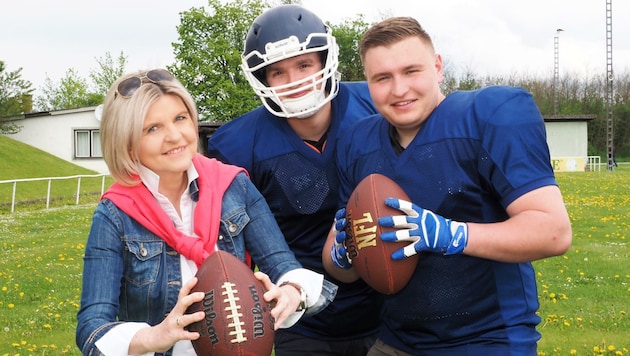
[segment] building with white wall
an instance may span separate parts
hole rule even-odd
[[[595,169],[588,157],[588,122],[597,118],[593,115],[580,115],[562,116],[554,115],[556,116],[545,117],[545,124],[549,149],[554,171],[583,171]],[[591,165],[589,168],[589,161]]]
[[[100,173],[109,173],[101,153],[100,130],[100,123],[95,114],[96,106],[73,109],[28,113],[22,118],[17,118],[11,121],[20,127],[20,131],[15,134],[7,134],[6,136],[44,151],[75,164]]]

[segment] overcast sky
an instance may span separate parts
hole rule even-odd
[[[559,34],[559,65],[561,73],[575,73],[591,76],[606,72],[606,0],[534,0],[524,1],[488,0],[443,0],[437,1],[415,0],[303,0],[303,4],[325,20],[337,24],[362,12],[370,23],[386,16],[406,15],[416,17],[433,38],[436,49],[446,60],[460,69],[464,68],[481,75],[529,74],[539,76],[553,76],[554,54],[554,40],[558,28],[564,29]],[[42,87],[47,76],[57,83],[71,67],[88,80],[90,70],[97,70],[96,58],[103,58],[108,51],[115,59],[122,51],[128,58],[127,71],[170,65],[174,60],[171,43],[178,41],[176,27],[179,23],[179,13],[192,7],[207,6],[207,0],[23,0],[6,2],[0,12],[0,58],[11,71],[21,68],[23,78],[32,82],[36,89]],[[614,69],[617,73],[630,71],[630,0],[612,0],[613,56]]]

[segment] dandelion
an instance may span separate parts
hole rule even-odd
[[[577,317],[576,319],[576,323],[578,326],[579,327],[583,326],[582,325],[583,319],[582,317]]]
[[[9,303],[8,306],[9,309],[13,309],[15,305],[13,303]]]
[[[611,352],[615,350],[615,346],[614,345],[610,345],[606,348],[609,349],[607,350]]]

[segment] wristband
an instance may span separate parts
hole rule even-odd
[[[298,307],[295,312],[299,312],[307,309],[306,302],[307,297],[306,295],[306,291],[298,284],[293,282],[287,281],[286,281],[282,283],[278,286],[281,287],[287,285],[294,287],[295,289],[299,291],[300,295],[300,302]]]

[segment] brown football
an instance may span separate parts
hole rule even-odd
[[[401,290],[408,282],[415,270],[418,259],[417,255],[397,261],[391,258],[391,254],[396,250],[408,245],[408,242],[384,242],[379,238],[382,232],[394,230],[378,225],[378,218],[384,216],[403,215],[401,211],[384,205],[387,197],[403,199],[409,201],[409,198],[403,189],[391,179],[381,174],[371,174],[365,178],[357,185],[349,198],[346,208],[346,215],[347,223],[346,230],[347,238],[346,243],[349,256],[356,271],[367,284],[377,291],[384,294],[394,294]]]
[[[200,267],[197,273],[198,281],[192,292],[203,291],[205,295],[203,300],[190,306],[186,313],[205,311],[205,318],[201,321],[189,325],[186,330],[200,332],[200,338],[192,341],[195,351],[199,355],[271,355],[274,340],[273,319],[270,314],[271,306],[263,300],[263,283],[256,279],[251,269],[244,263],[230,253],[219,250],[210,255]]]

